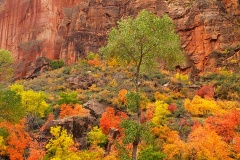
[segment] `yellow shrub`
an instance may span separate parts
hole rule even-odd
[[[176,78],[181,81],[185,83],[186,84],[190,84],[189,78],[188,75],[183,75],[178,73],[175,75],[175,79]]]
[[[240,105],[235,101],[217,101],[218,106],[222,109],[228,111],[226,110],[230,110],[238,107]]]
[[[158,92],[155,92],[154,94],[155,100],[160,100],[165,101],[168,97],[165,95]]]
[[[188,99],[185,100],[185,102],[184,106],[187,111],[196,116],[199,115],[214,114],[220,111],[221,109],[217,104],[215,100],[210,100],[204,99],[197,95],[193,98],[193,100],[192,101]]]

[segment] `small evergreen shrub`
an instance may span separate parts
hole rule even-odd
[[[63,60],[52,60],[50,63],[50,67],[53,69],[57,69],[63,67],[65,65]]]

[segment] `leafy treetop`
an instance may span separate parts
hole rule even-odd
[[[13,70],[12,65],[14,60],[12,56],[11,52],[10,52],[6,50],[0,49],[0,81],[2,80],[6,80],[13,75]]]
[[[141,134],[138,126],[140,125],[141,121],[141,111],[140,104],[141,98],[139,92],[139,77],[141,73],[145,72],[149,72],[150,69],[156,68],[158,62],[164,62],[165,67],[170,69],[182,62],[183,62],[184,58],[183,52],[180,49],[180,40],[178,35],[174,33],[174,25],[171,19],[166,15],[165,15],[160,18],[151,13],[143,9],[135,19],[131,18],[121,20],[118,24],[118,27],[111,30],[109,34],[108,44],[104,47],[100,51],[106,59],[116,59],[121,64],[126,65],[131,64],[133,68],[135,82],[134,83],[135,87],[135,92],[132,92],[131,96],[127,96],[127,102],[132,104],[127,106],[134,112],[137,113],[138,125],[133,123],[136,133],[134,137],[132,137],[133,141],[132,158],[133,160],[137,160],[137,149],[141,138]]]
[[[100,50],[105,58],[116,58],[124,64],[132,62],[135,67],[141,69],[141,70],[153,68],[152,66],[157,64],[155,60],[164,60],[166,63],[166,67],[171,68],[180,63],[183,62],[184,58],[183,53],[180,49],[180,40],[178,35],[174,33],[174,25],[171,19],[166,15],[165,15],[160,18],[156,17],[153,13],[150,13],[144,10],[139,13],[136,19],[130,18],[122,20],[118,23],[118,27],[111,30],[109,34],[108,44]]]

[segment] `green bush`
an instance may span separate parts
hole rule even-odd
[[[50,63],[50,67],[53,69],[57,69],[63,67],[65,65],[63,60],[52,60]]]
[[[201,77],[202,81],[205,82],[207,81],[209,84],[213,83],[215,88],[215,93],[214,97],[217,99],[234,100],[240,100],[240,87],[239,83],[240,81],[240,77],[238,74],[230,73],[223,73],[219,74],[215,73],[214,73]]]
[[[71,72],[71,67],[65,67],[63,71],[63,73],[69,75]]]
[[[68,104],[72,103],[74,104],[79,103],[78,99],[77,95],[78,96],[77,92],[76,92],[70,91],[72,92],[63,92],[59,94],[60,98],[58,102],[59,105],[64,104]]]
[[[0,128],[0,137],[1,135],[4,139],[5,138],[9,136],[9,134],[6,128],[5,127],[1,127],[3,128]]]
[[[99,55],[95,53],[91,52],[89,54],[88,52],[87,59],[88,60],[94,60],[92,59],[97,58],[98,60],[99,56]]]
[[[140,152],[138,160],[162,160],[166,157],[165,154],[155,150],[154,149],[151,145],[150,147],[148,147],[144,149]]]

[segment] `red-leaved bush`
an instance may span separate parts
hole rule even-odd
[[[178,109],[175,103],[171,103],[168,107],[168,110],[172,113],[176,111]]]
[[[100,121],[100,127],[105,134],[108,134],[110,129],[111,128],[115,128],[120,130],[120,127],[119,126],[122,120],[122,118],[126,119],[127,118],[127,114],[123,112],[118,112],[113,109],[115,108],[108,107],[104,113],[103,113],[101,118]]]
[[[202,98],[208,98],[212,99],[214,96],[214,87],[212,84],[207,86],[203,85],[200,89],[201,90],[198,90],[196,94],[200,96]]]

